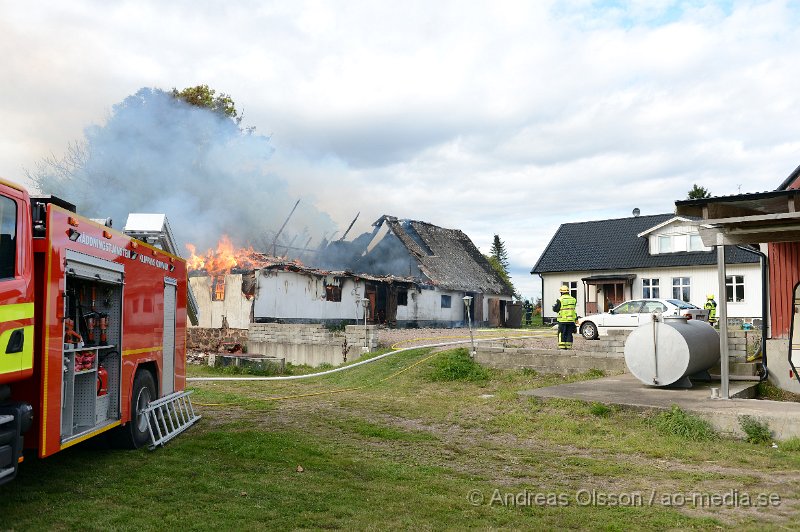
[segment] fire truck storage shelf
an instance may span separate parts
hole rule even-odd
[[[119,264],[70,251],[67,255],[64,306],[64,334],[61,427],[61,441],[64,443],[120,419],[121,343],[122,300],[124,284],[124,270]],[[107,374],[107,392],[99,395],[98,370],[101,365]],[[75,331],[85,345],[68,341],[72,338],[67,334],[68,320],[72,321]]]

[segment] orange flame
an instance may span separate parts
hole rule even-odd
[[[235,249],[228,235],[223,235],[217,245],[216,251],[210,249],[204,254],[198,256],[196,248],[192,243],[186,245],[191,255],[187,261],[188,271],[203,270],[212,275],[218,275],[229,271],[234,268],[252,269],[265,261],[265,257],[257,252],[251,247]]]

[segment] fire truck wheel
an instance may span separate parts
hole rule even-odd
[[[143,413],[144,408],[148,405],[150,401],[157,398],[155,383],[152,374],[147,370],[141,369],[136,373],[132,390],[131,407],[131,420],[128,424],[127,429],[128,443],[130,447],[135,449],[143,446],[149,441],[150,437],[146,417]]]

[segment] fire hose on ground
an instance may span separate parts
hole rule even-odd
[[[443,347],[470,343],[470,340],[453,341],[407,347],[393,350],[377,356],[345,366],[310,374],[301,375],[279,376],[216,377],[192,377],[185,379],[189,382],[229,381],[280,381],[297,380],[323,376],[347,370],[386,358],[391,355],[413,350],[420,349]],[[285,396],[259,399],[263,401],[273,401],[347,392],[363,389],[374,384],[382,383],[440,354],[436,352],[374,383],[354,387]],[[494,341],[512,339],[519,339],[549,337],[552,333],[547,334],[506,336],[480,339],[474,341]],[[204,406],[227,406],[229,403],[195,403]],[[418,341],[422,339],[409,340],[409,341]]]

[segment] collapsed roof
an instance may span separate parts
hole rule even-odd
[[[512,291],[468,237],[460,230],[443,228],[429,223],[383,215],[373,225],[374,231],[363,234],[351,241],[333,241],[320,248],[311,267],[297,260],[263,254],[250,249],[238,254],[235,258],[236,266],[229,271],[236,273],[258,270],[282,270],[321,276],[351,277],[371,281],[412,284],[424,287],[438,287],[449,290],[512,296]],[[221,274],[201,268],[190,272],[191,276]]]
[[[414,278],[417,283],[433,285],[444,289],[493,294],[511,295],[511,291],[488,261],[475,246],[466,234],[459,230],[443,228],[426,222],[396,218],[392,216],[384,215],[373,223],[374,232],[360,236],[349,245],[349,253],[342,254],[342,245],[337,251],[340,257],[350,262],[350,269],[381,276],[389,275]]]

